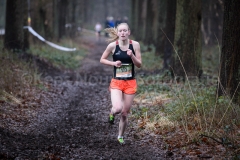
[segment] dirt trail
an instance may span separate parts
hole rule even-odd
[[[108,115],[111,105],[108,87],[112,72],[112,68],[99,63],[99,59],[107,44],[103,41],[97,43],[94,37],[86,38],[85,43],[90,46],[90,53],[82,64],[80,68],[73,73],[65,73],[56,76],[68,76],[66,80],[54,84],[55,91],[51,93],[52,98],[47,105],[41,107],[36,116],[32,118],[28,124],[22,124],[20,121],[18,126],[12,127],[0,128],[0,159],[12,159],[16,160],[35,159],[56,159],[67,160],[72,159],[76,160],[83,159],[128,159],[145,160],[166,159],[164,151],[160,149],[160,142],[153,134],[146,137],[139,138],[136,134],[135,125],[130,122],[125,135],[126,144],[122,146],[118,144],[117,139],[118,123],[110,127],[107,122]]]

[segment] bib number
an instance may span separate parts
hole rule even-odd
[[[116,69],[116,77],[117,77],[121,78],[119,77],[124,78],[132,77],[132,64],[122,64],[122,66],[117,68]]]

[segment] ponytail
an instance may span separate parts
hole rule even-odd
[[[113,27],[115,28],[108,28],[104,29],[109,35],[110,38],[107,39],[107,42],[110,43],[116,41],[118,38],[117,32],[117,28]]]

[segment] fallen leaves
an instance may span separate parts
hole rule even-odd
[[[30,123],[30,119],[36,116],[39,109],[41,109],[42,105],[46,105],[50,101],[52,101],[52,97],[53,97],[58,93],[51,92],[51,88],[47,91],[43,91],[43,90],[37,87],[29,87],[31,86],[24,88],[23,90],[19,92],[14,95],[5,91],[2,92],[0,100],[0,117],[1,121],[0,126],[1,127],[5,128],[9,126],[8,124],[10,123],[12,124],[17,123],[14,125],[26,125]],[[49,84],[45,85],[50,88]]]
[[[3,103],[5,101],[11,101],[18,104],[21,104],[21,101],[17,98],[11,94],[5,91],[2,91],[2,99]]]
[[[158,95],[157,96],[155,92],[146,92],[146,93],[139,95],[138,95],[134,98],[134,102],[139,104],[150,105],[162,105],[167,102],[171,100],[172,99],[167,97],[169,96],[166,94]]]

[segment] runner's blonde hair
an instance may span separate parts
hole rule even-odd
[[[113,42],[117,40],[119,39],[117,38],[119,38],[117,34],[118,32],[118,26],[122,25],[126,25],[128,28],[128,30],[130,30],[129,25],[126,23],[120,23],[117,27],[105,28],[104,30],[108,33],[110,38],[109,37],[106,41],[109,43]]]

